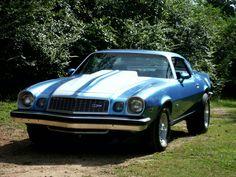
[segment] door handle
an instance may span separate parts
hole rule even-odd
[[[200,88],[200,85],[198,84],[196,84],[196,88]]]

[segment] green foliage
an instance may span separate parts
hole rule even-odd
[[[236,47],[236,17],[228,19],[227,25],[221,35],[221,39],[222,38],[220,42],[217,46],[218,47],[215,53],[214,52],[215,62],[217,65],[217,70],[222,77],[225,78],[224,80],[226,84],[225,90],[224,88],[225,93],[224,95],[228,97],[232,97],[236,98],[236,93],[231,91],[236,89],[236,50],[235,52]]]
[[[0,4],[0,41],[0,82],[5,83],[5,87],[0,88],[0,95],[4,95],[11,92],[8,88],[13,88],[13,92],[23,88],[26,86],[39,81],[62,75],[69,65],[75,67],[79,64],[86,55],[96,50],[111,48],[124,48],[143,49],[164,50],[177,52],[188,58],[193,63],[194,69],[207,72],[209,73],[214,84],[216,95],[220,95],[225,84],[231,77],[235,70],[235,51],[231,49],[235,46],[235,17],[228,17],[221,13],[221,9],[213,1],[195,0],[197,1],[185,0],[178,1],[170,0],[153,0],[149,1],[143,0],[134,1],[128,0],[104,0],[54,0],[50,1],[42,0],[31,0],[27,1],[13,0],[11,1],[2,1]]]
[[[5,18],[1,18],[0,27],[1,35],[0,33],[1,48],[0,52],[1,56],[1,73],[0,78],[1,82],[7,82],[6,87],[7,88],[13,88],[13,85],[19,85],[19,89],[24,87],[29,84],[61,74],[63,70],[69,63],[69,58],[70,54],[69,49],[71,45],[74,41],[78,40],[83,32],[84,25],[81,21],[76,19],[68,4],[61,1],[42,1],[44,0],[36,1],[35,0],[25,1],[16,0],[1,4],[1,15]],[[8,93],[9,89],[6,90]]]
[[[235,16],[236,8],[236,0],[207,0],[207,2],[211,4],[215,7],[220,8],[222,13],[228,16]]]
[[[120,46],[122,48],[129,48],[142,49],[163,50],[170,50],[171,42],[166,36],[166,34],[169,30],[166,24],[163,22],[158,23],[154,25],[150,25],[149,21],[144,20],[137,22],[133,20],[126,20],[124,24],[125,24],[124,29],[125,29]]]
[[[207,5],[200,3],[191,3],[189,0],[177,1],[168,0],[166,3],[165,12],[163,18],[167,21],[169,25],[174,30],[170,30],[168,35],[172,41],[172,51],[174,51],[181,54],[189,59],[193,65],[194,69],[205,72],[209,73],[215,89],[214,91],[216,95],[220,94],[225,82],[225,77],[219,73],[217,66],[215,62],[215,58],[214,54],[217,49],[217,44],[220,43],[222,32],[225,28],[225,21],[222,17],[219,10]]]

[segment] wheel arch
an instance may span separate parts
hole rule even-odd
[[[208,90],[205,90],[205,91],[202,97],[202,103],[203,103],[207,102],[210,98],[211,95]]]
[[[158,113],[157,111],[156,116],[152,123],[146,131],[147,134],[146,134],[148,142],[148,145],[151,151],[154,152],[158,151],[159,152],[164,151],[168,145],[168,143],[170,140],[170,132],[171,130],[170,125],[171,127],[170,121],[170,117],[172,109],[172,102],[170,98],[166,96],[159,100],[157,108],[158,108]],[[166,123],[168,124],[165,124],[165,121],[163,121],[162,113],[168,114],[168,116],[166,118],[168,119]],[[167,132],[165,134],[163,137],[163,132]],[[168,108],[168,110],[166,110],[163,108]],[[164,129],[162,128],[163,126],[164,128]],[[161,134],[160,132],[161,130]]]
[[[161,110],[165,107],[169,108],[170,115],[171,115],[173,107],[173,104],[171,98],[168,96],[166,96],[161,99],[161,103],[160,110]]]

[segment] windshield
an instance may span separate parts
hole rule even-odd
[[[96,53],[88,57],[85,62],[78,68],[75,74],[91,74],[98,71],[103,70],[119,70],[136,71],[139,76],[155,77],[162,78],[171,78],[172,76],[171,70],[169,64],[169,63],[166,57],[160,55],[142,54],[120,53]]]

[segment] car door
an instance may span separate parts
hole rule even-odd
[[[173,57],[172,60],[175,69],[176,75],[180,75],[184,77],[180,78],[177,78],[177,85],[175,85],[174,92],[175,96],[174,94],[175,99],[173,105],[173,112],[172,117],[175,119],[179,118],[191,113],[193,109],[194,104],[200,99],[200,90],[193,73],[191,69],[188,65],[184,59],[177,57]]]

